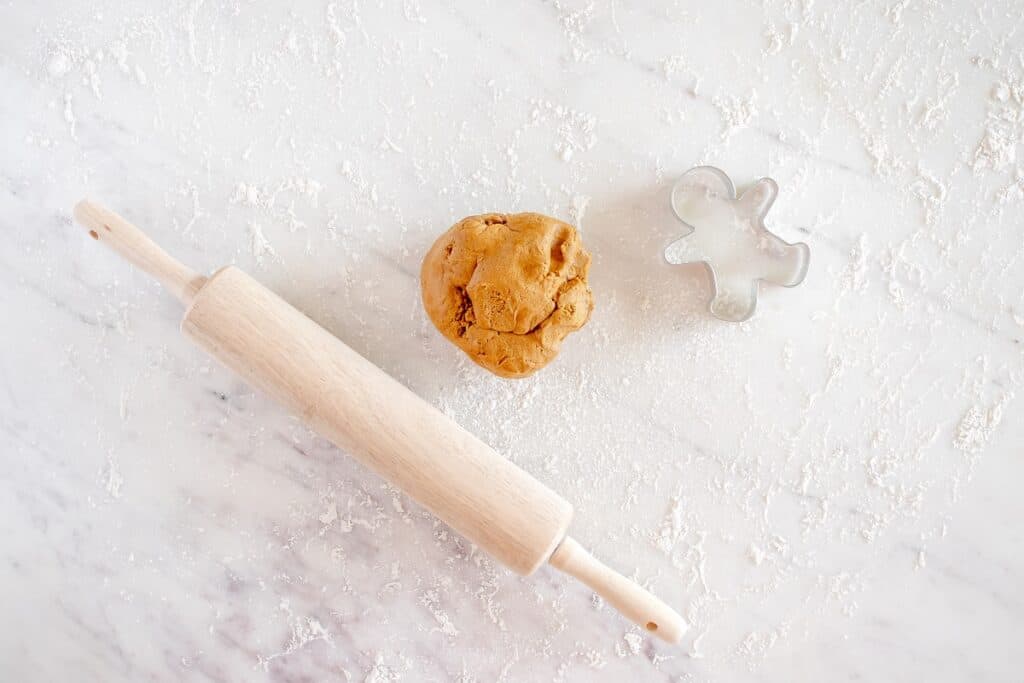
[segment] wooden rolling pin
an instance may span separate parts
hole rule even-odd
[[[75,206],[74,215],[91,235],[158,280],[187,307],[180,329],[193,341],[250,383],[276,398],[311,427],[395,485],[506,566],[526,576],[547,562],[584,582],[628,618],[668,642],[678,642],[688,626],[680,615],[634,582],[606,567],[565,534],[574,510],[567,501],[510,462],[241,270],[228,265],[206,278],[178,262],[122,217],[86,200]]]

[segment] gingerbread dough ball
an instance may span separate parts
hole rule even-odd
[[[519,378],[528,376],[554,359],[565,336],[586,324],[594,305],[587,281],[590,258],[576,230],[567,223],[536,213],[490,214],[467,217],[445,232],[427,253],[420,272],[424,307],[436,327],[478,364],[503,377]]]

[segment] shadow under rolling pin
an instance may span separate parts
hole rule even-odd
[[[87,200],[75,206],[74,217],[97,239],[158,280],[187,307],[180,327],[185,335],[251,384],[274,397],[314,429],[396,486],[510,569],[527,576],[546,562],[582,581],[628,618],[667,642],[678,642],[688,627],[682,616],[634,582],[600,563],[566,533],[574,509],[567,501],[509,461],[244,272],[228,265],[207,278],[178,262],[122,217]]]

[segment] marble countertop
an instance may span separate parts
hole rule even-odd
[[[4,3],[0,19],[0,309],[4,314],[0,366],[0,674],[9,681],[644,681],[1013,681],[1024,630],[1024,466],[1020,392],[1024,381],[1024,27],[1017,2],[651,2],[425,3],[90,0],[85,3]],[[70,208],[83,195],[101,200],[139,224],[172,253],[203,272],[231,262],[245,269],[576,505],[573,537],[683,611],[693,628],[678,647],[650,639],[577,583],[548,568],[526,579],[513,575],[192,347],[177,331],[181,308],[158,285],[91,241],[71,222]],[[530,210],[574,221],[593,254],[594,316],[553,365],[526,381],[501,381],[470,363],[429,325],[418,299],[419,260],[438,233],[469,213]],[[743,187],[769,174],[782,188],[768,223],[782,238],[811,245],[810,275],[795,289],[763,288],[757,316],[741,325],[715,321],[704,309],[709,287],[700,268],[666,265],[660,251],[681,233],[667,205],[672,180],[699,163],[722,167]]]

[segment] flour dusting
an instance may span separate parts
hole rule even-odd
[[[12,615],[32,642],[87,643],[100,678],[187,669],[186,678],[396,681],[785,679],[786,663],[835,653],[834,633],[859,644],[872,623],[891,623],[920,662],[940,661],[891,596],[920,595],[929,585],[963,601],[947,563],[978,514],[969,492],[1014,463],[1023,362],[1024,48],[1016,2],[989,0],[967,10],[955,3],[767,1],[744,13],[712,5],[561,0],[515,9],[465,3],[216,3],[196,0],[143,7],[98,0],[56,14],[18,5],[5,68],[9,119],[5,183],[10,225],[8,306],[15,335],[2,368],[10,518],[36,549],[39,576],[74,568],[91,590],[63,596],[60,611],[33,596],[14,600]],[[564,497],[576,507],[571,534],[608,564],[682,610],[693,629],[676,649],[622,618],[590,589],[545,568],[520,578],[174,334],[180,311],[143,275],[97,250],[70,226],[69,206],[89,191],[137,221],[172,254],[204,273],[234,262]],[[422,255],[440,232],[464,216],[488,211],[540,211],[577,224],[593,259],[595,312],[556,362],[530,379],[509,382],[487,375],[441,339],[423,313],[418,282]],[[779,181],[770,227],[786,240],[807,242],[813,252],[807,282],[792,290],[764,286],[753,320],[731,326],[708,318],[708,277],[700,269],[670,268],[659,257],[678,228],[668,208],[667,191],[690,166],[707,163],[726,168],[742,188],[764,174]],[[39,677],[67,678],[36,658]],[[36,585],[3,557],[16,584]]]

